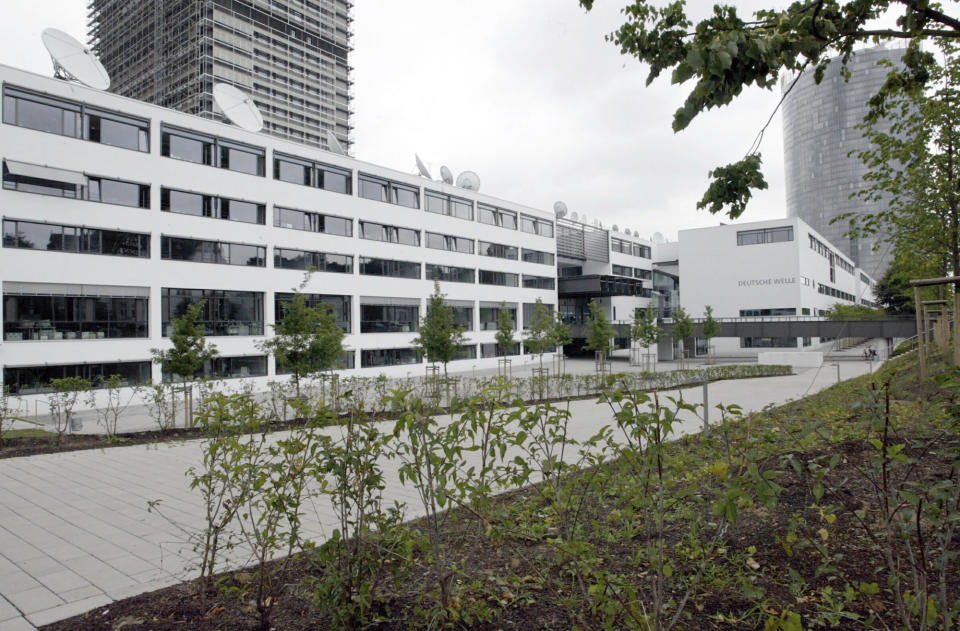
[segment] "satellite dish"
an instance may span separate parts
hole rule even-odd
[[[427,167],[423,162],[419,156],[415,153],[415,159],[417,168],[421,176],[428,179],[433,179]]]
[[[478,191],[480,186],[480,181],[479,177],[475,172],[469,171],[464,171],[457,177],[456,186],[467,190]]]
[[[579,219],[578,214],[577,212],[573,212],[571,215],[571,220],[576,221],[580,220]]]
[[[665,238],[663,234],[659,232],[655,232],[652,237],[653,242],[657,244],[661,244],[665,243]]]
[[[325,135],[329,151],[341,155],[347,155],[346,151],[343,147],[334,133],[330,130],[326,130]]]
[[[562,218],[566,216],[568,211],[566,204],[562,201],[558,201],[554,203],[553,208],[556,216]]]
[[[74,80],[89,87],[100,90],[107,90],[110,86],[110,79],[109,75],[103,66],[90,50],[69,34],[54,28],[47,28],[42,31],[41,38],[43,43],[51,57],[54,65],[54,73],[56,77],[67,80]]]
[[[444,165],[440,168],[441,177],[442,181],[447,184],[453,184],[453,177],[452,173],[448,167]]]
[[[213,88],[213,95],[216,103],[231,122],[242,129],[253,132],[260,132],[263,126],[263,119],[259,110],[248,95],[234,86],[223,83],[216,83]]]
[[[639,238],[639,234],[638,231],[634,230],[633,232],[633,236],[637,238]],[[628,232],[629,234],[629,229]]]
[[[613,224],[612,229],[615,232],[619,232],[619,228],[617,224]]]
[[[580,219],[581,222],[585,224],[588,224],[588,218],[586,213],[582,213]]]

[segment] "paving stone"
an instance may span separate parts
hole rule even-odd
[[[63,592],[57,593],[65,602],[69,603],[95,596],[104,593],[100,589],[92,585],[87,584],[81,587]]]
[[[61,571],[38,577],[38,580],[46,587],[55,593],[59,594],[80,588],[90,586],[89,582],[71,570],[65,569]]]
[[[63,600],[51,591],[45,587],[39,586],[27,590],[3,595],[22,612],[27,615],[64,604]]]
[[[13,618],[21,616],[20,612],[8,601],[4,598],[0,596],[0,623]]]
[[[18,617],[3,622],[3,631],[36,631],[36,627],[24,618],[22,617]]]
[[[27,615],[28,620],[38,627],[84,613],[93,609],[112,602],[111,598],[104,594],[100,594],[72,602],[38,612]]]

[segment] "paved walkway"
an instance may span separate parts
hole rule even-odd
[[[119,599],[167,586],[196,574],[194,556],[184,532],[198,529],[202,523],[202,508],[196,493],[190,492],[184,472],[200,460],[200,441],[82,451],[0,460],[0,630],[18,631],[73,616]],[[820,369],[801,369],[791,376],[714,383],[709,386],[709,403],[741,404],[745,412],[804,396],[837,382],[838,368],[827,364]],[[587,437],[612,419],[609,409],[589,400],[571,403],[572,423],[576,438]],[[304,518],[306,536],[322,540],[331,529],[335,519],[329,507],[316,503]],[[408,518],[418,516],[414,492],[399,485],[395,463],[384,465],[388,486],[384,497],[408,502]],[[838,364],[843,379],[865,373],[873,364],[852,361]],[[688,416],[681,432],[699,431],[701,419]],[[702,387],[684,390],[685,400],[701,403]],[[160,500],[164,517],[147,511],[148,501]],[[245,560],[236,555],[229,562],[240,565]]]

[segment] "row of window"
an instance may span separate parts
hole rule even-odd
[[[831,280],[835,280],[832,267],[835,265],[852,275],[855,273],[854,266],[832,250],[825,244],[811,234],[808,234],[810,248],[822,256],[830,261],[831,269]]]
[[[622,239],[611,237],[611,251],[649,259],[653,256],[649,246],[634,243]]]
[[[3,97],[3,122],[9,124],[149,153],[149,121],[11,87],[5,85]],[[265,176],[267,151],[263,148],[163,124],[161,128],[161,156],[259,176]],[[277,153],[274,157],[274,179],[352,195],[352,170],[303,158]],[[359,197],[420,209],[420,187],[360,172],[358,176]],[[473,201],[425,189],[425,210],[469,220],[474,218]],[[516,230],[518,226],[518,212],[478,203],[478,214],[480,222]],[[554,238],[553,221],[520,214],[519,228],[525,232]]]
[[[79,377],[89,380],[95,388],[100,387],[101,381],[113,375],[120,375],[122,386],[134,386],[150,382],[152,361],[137,361],[33,366],[4,366],[3,383],[13,395],[22,395],[52,392],[51,382],[56,379]],[[231,379],[267,376],[268,360],[265,355],[249,356],[222,356],[206,362],[203,368],[193,375],[194,379],[209,378]],[[414,348],[388,348],[384,349],[363,349],[359,351],[361,368],[369,368],[419,364],[423,362],[423,357]],[[477,344],[469,344],[461,347],[454,357],[454,361],[478,358]],[[481,356],[485,358],[500,356],[500,351],[496,343],[479,344]],[[338,362],[341,369],[354,369],[356,353],[348,349]],[[520,355],[520,343],[514,343],[507,355]],[[277,362],[276,374],[284,374],[290,371],[284,366]],[[164,372],[161,378],[165,381],[171,381],[175,376]]]
[[[3,247],[9,247],[88,254],[94,254],[146,258],[150,258],[150,234],[144,234],[65,225],[40,223],[16,220],[3,219]]]
[[[777,316],[795,316],[797,312],[796,308],[764,308],[760,309],[741,309],[739,313],[741,317]]]
[[[792,226],[786,226],[740,231],[737,232],[737,245],[741,246],[794,241],[794,232]]]
[[[854,295],[837,289],[821,283],[818,283],[818,293],[855,303],[857,302]]]
[[[92,176],[77,172],[51,168],[8,160],[3,162],[3,187],[8,190],[106,203],[138,208],[150,208],[150,186],[121,180]]]

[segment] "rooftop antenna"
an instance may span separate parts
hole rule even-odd
[[[213,95],[216,103],[231,122],[242,129],[253,132],[260,132],[263,127],[263,119],[259,109],[248,95],[234,86],[226,83],[216,83],[213,88]]]
[[[425,178],[432,180],[433,179],[427,167],[423,162],[419,156],[415,152],[415,157],[416,165],[420,175]]]
[[[339,141],[335,134],[330,130],[325,130],[325,138],[326,138],[329,151],[340,155],[347,155],[346,151]]]
[[[562,201],[558,201],[554,203],[553,207],[555,214],[558,218],[562,218],[566,216],[568,212],[567,205]]]
[[[453,184],[454,182],[452,173],[447,166],[443,165],[440,169],[441,177],[442,181],[447,184]]]
[[[480,186],[480,180],[478,175],[472,171],[465,171],[460,173],[456,180],[456,186],[457,186],[466,190],[478,191]]]
[[[54,67],[54,77],[66,80],[73,80],[92,88],[99,90],[107,90],[110,86],[110,77],[106,70],[92,52],[72,36],[58,29],[52,28],[47,28],[42,31],[41,39],[51,57]]]

